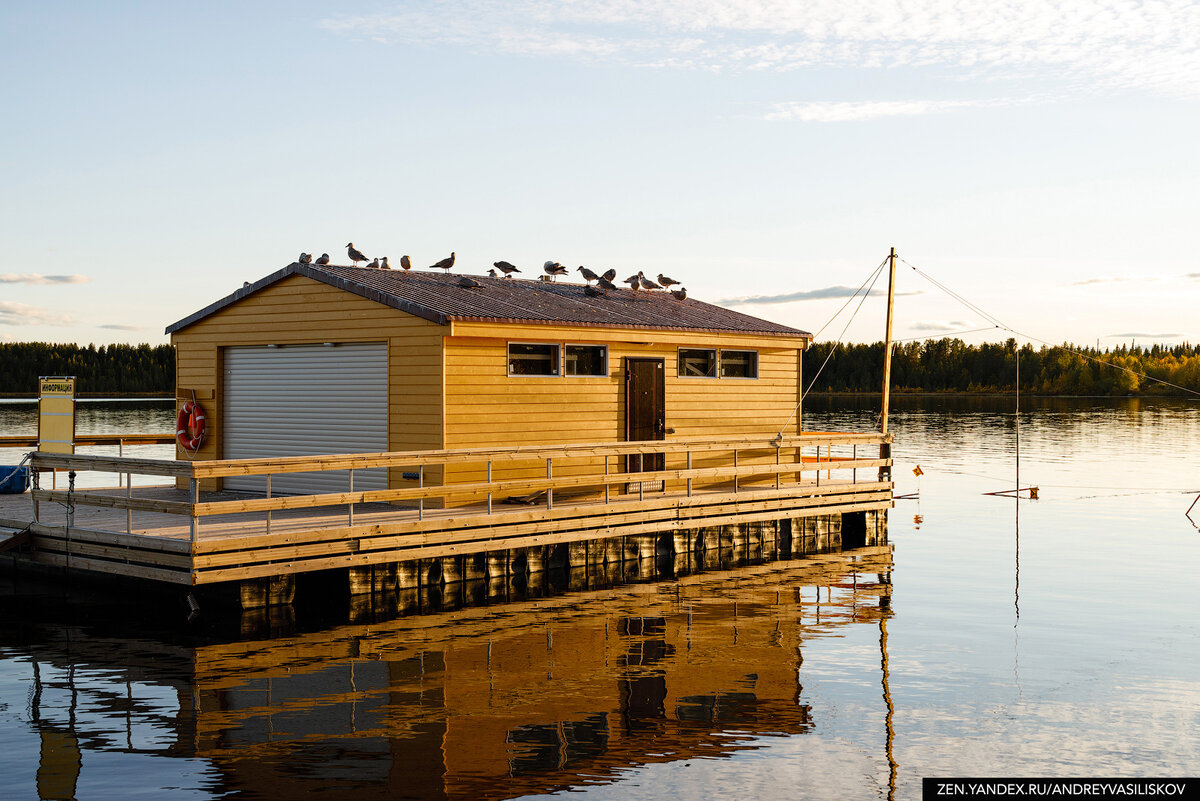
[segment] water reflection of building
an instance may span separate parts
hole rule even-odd
[[[68,664],[93,676],[76,694],[68,716],[60,698],[51,714],[41,713],[43,731],[74,731],[81,749],[125,750],[135,746],[160,754],[203,758],[211,764],[219,791],[273,799],[354,789],[354,798],[502,798],[606,781],[626,766],[729,754],[764,736],[801,734],[811,730],[821,711],[810,707],[796,678],[804,643],[811,636],[836,636],[846,625],[881,622],[890,615],[890,550],[870,547],[856,552],[687,577],[673,583],[632,585],[601,592],[400,619],[274,639],[186,648],[108,641],[90,646],[86,638],[31,647],[31,654],[60,684]],[[42,760],[60,774],[71,772],[65,749],[52,748]]]

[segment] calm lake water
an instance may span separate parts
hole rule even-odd
[[[1036,502],[985,495],[1014,486],[1015,421],[1009,399],[900,399],[892,413],[898,490],[920,498],[898,501],[889,516],[890,546],[499,605],[385,620],[336,608],[264,618],[184,623],[182,610],[43,590],[0,577],[0,798],[511,798],[570,792],[594,798],[914,799],[925,776],[1179,776],[1200,774],[1200,534],[1184,514],[1200,490],[1200,404],[1179,401],[1023,400],[1020,422],[1021,483],[1040,487]],[[806,407],[806,429],[868,430],[876,411],[866,403],[817,400]],[[89,424],[170,431],[171,406],[96,410]],[[0,406],[0,433],[19,423],[11,407]]]

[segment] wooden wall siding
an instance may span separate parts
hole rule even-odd
[[[771,337],[730,337],[735,349],[755,349],[759,354],[758,379],[677,378],[678,347],[731,347],[723,335],[682,332],[621,331],[583,328],[503,327],[454,323],[455,332],[505,331],[503,338],[456,335],[446,338],[446,448],[468,448],[501,445],[619,441],[625,440],[624,365],[625,357],[656,358],[664,360],[667,438],[775,434],[797,405],[801,341]],[[511,341],[608,345],[608,375],[604,377],[547,376],[507,376],[507,343]],[[494,467],[494,479],[545,477],[545,463]],[[554,476],[576,475],[596,470],[597,459],[555,461]],[[449,467],[448,479],[456,483],[485,480],[485,467],[470,465]],[[729,464],[730,454],[694,457],[693,467]],[[774,452],[740,455],[740,463],[774,463]],[[668,455],[666,469],[686,468],[685,455]],[[786,434],[799,433],[798,414],[787,427]],[[618,459],[611,460],[613,473],[624,468]]]
[[[441,341],[446,328],[301,276],[291,276],[172,335],[171,340],[177,351],[176,388],[181,400],[190,397],[189,390],[196,389],[207,414],[206,440],[196,459],[221,459],[222,348],[231,346],[325,342],[388,342],[388,365],[391,389],[389,401],[389,449],[394,450],[435,449],[444,447],[442,436],[443,405]],[[431,470],[429,481],[440,480],[440,476]],[[202,489],[216,489],[212,482],[206,482]]]

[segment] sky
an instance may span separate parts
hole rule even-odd
[[[501,258],[536,276],[543,261],[675,277],[697,298],[819,334],[818,341],[883,339],[886,270],[867,301],[836,312],[897,248],[896,339],[957,335],[969,342],[1004,340],[1097,345],[1200,343],[1200,265],[1193,254],[1200,181],[1200,5],[1194,2],[954,0],[523,0],[448,2],[43,3],[12,0],[0,5],[0,104],[0,341],[165,342],[164,327],[311,252],[347,265],[345,242],[373,256],[408,254],[419,269],[456,252],[456,271],[479,275]]]

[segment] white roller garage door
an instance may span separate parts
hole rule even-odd
[[[224,350],[223,457],[228,459],[387,451],[387,350],[385,342],[355,344],[235,347]],[[321,472],[273,475],[272,494],[343,492],[349,487],[348,471]],[[354,490],[386,489],[386,469],[354,471]],[[264,491],[266,481],[261,477],[230,477],[223,482],[228,489]]]

